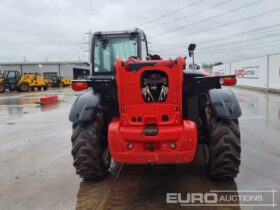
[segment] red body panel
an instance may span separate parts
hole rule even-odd
[[[159,132],[157,136],[145,136],[142,134],[143,126],[135,127],[131,127],[121,126],[121,123],[116,121],[111,123],[109,127],[109,145],[111,154],[114,160],[121,163],[145,164],[150,163],[164,164],[171,163],[184,163],[191,162],[193,159],[195,154],[197,143],[197,131],[196,124],[191,121],[183,121],[183,125],[175,126],[159,126]],[[156,148],[152,151],[146,148],[145,145],[149,143],[152,143],[156,145]],[[176,144],[176,148],[172,149],[171,147],[171,143]],[[128,148],[128,144],[132,144],[133,148],[131,149]]]
[[[158,126],[163,124],[168,125],[175,125],[182,124],[181,116],[182,110],[182,94],[183,72],[184,58],[179,58],[177,64],[173,64],[172,60],[161,61],[163,60],[155,61],[149,61],[152,62],[158,62],[156,67],[147,66],[142,68],[135,72],[131,71],[127,71],[127,64],[130,62],[142,62],[140,61],[130,60],[123,66],[121,60],[118,60],[115,65],[116,73],[116,78],[118,89],[118,93],[119,103],[121,118],[121,125],[137,125],[130,121],[132,116],[146,118],[152,117],[156,115],[160,118],[162,114],[170,114],[170,119],[166,122],[162,122],[158,121]],[[164,72],[168,75],[168,81],[169,85],[168,90],[168,97],[164,103],[153,102],[155,103],[147,103],[143,100],[141,86],[140,82],[140,78],[143,72],[148,70],[160,70]],[[174,111],[174,107],[177,107],[177,111]],[[144,125],[145,120],[143,120],[141,124]],[[178,113],[176,116],[176,112]],[[139,125],[140,123],[136,124]]]
[[[175,62],[171,60],[148,61],[130,60],[125,63],[118,59],[115,65],[120,113],[120,119],[110,123],[108,131],[108,135],[110,151],[112,156],[115,161],[125,163],[143,164],[148,163],[157,163],[161,164],[168,163],[184,163],[192,161],[196,150],[197,140],[197,128],[194,122],[186,120],[182,121],[182,94],[183,72],[185,63],[184,59],[180,57]],[[151,70],[155,71],[159,70],[165,73],[168,77],[168,96],[164,102],[145,102],[142,95],[141,84],[141,76],[143,72]],[[156,66],[145,66],[135,71],[128,70],[128,63],[142,63],[155,62]],[[144,128],[148,125],[153,125],[158,129],[158,133],[152,136],[144,135]],[[167,115],[168,119],[163,120],[163,115]]]

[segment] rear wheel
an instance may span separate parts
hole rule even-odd
[[[19,85],[18,90],[21,92],[25,92],[29,91],[30,87],[28,83],[24,82],[20,84]]]
[[[76,173],[82,178],[86,180],[95,180],[104,179],[107,175],[111,160],[108,144],[107,138],[107,134],[108,124],[102,111],[98,111],[95,118],[92,122],[86,123],[73,123],[72,146],[73,164],[76,169]]]
[[[226,120],[222,119],[218,119],[212,114],[211,110],[208,106],[206,109],[206,114],[208,123],[209,133],[209,141],[203,147],[204,161],[209,177],[213,179],[217,179],[226,180],[235,178],[239,172],[240,158],[241,149],[240,142],[240,133],[239,128],[238,119]]]

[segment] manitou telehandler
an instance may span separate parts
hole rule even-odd
[[[92,51],[91,55],[92,75],[88,80],[73,81],[72,90],[83,90],[91,87],[93,92],[79,96],[74,103],[70,112],[69,119],[73,123],[72,146],[72,153],[77,174],[86,180],[105,178],[112,158],[116,162],[128,164],[183,164],[193,161],[198,144],[203,144],[203,151],[206,170],[210,178],[226,180],[235,178],[239,171],[241,149],[240,144],[240,135],[238,119],[241,115],[241,110],[238,102],[233,92],[227,89],[221,89],[221,85],[233,85],[237,82],[235,75],[223,76],[212,76],[196,70],[185,70],[186,62],[184,57],[173,59],[162,60],[159,55],[148,55],[146,35],[139,29],[131,31],[111,32],[96,32],[92,39]],[[191,44],[188,50],[191,58],[196,45]]]

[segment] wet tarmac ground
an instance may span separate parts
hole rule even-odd
[[[226,182],[210,181],[205,174],[199,149],[194,163],[177,166],[146,166],[124,165],[117,178],[111,175],[107,179],[100,182],[85,182],[75,175],[75,171],[72,165],[71,146],[71,125],[68,119],[69,108],[78,94],[66,88],[62,90],[51,90],[47,92],[17,93],[0,94],[0,210],[21,209],[117,209],[135,210],[140,209],[258,209],[280,209],[280,94],[268,94],[261,92],[245,90],[234,88],[233,90],[237,95],[242,108],[243,114],[240,120],[240,124],[242,139],[242,148],[240,174],[234,181]],[[230,206],[217,206],[199,207],[181,206],[177,203],[166,204],[166,193],[180,193],[184,195],[191,193],[207,193],[214,190],[231,192],[238,190],[235,194],[240,195],[245,191],[268,191],[263,193],[266,204],[273,204],[272,195],[274,193],[274,203],[279,205],[274,207],[262,206],[257,207],[251,206],[245,206],[237,201]],[[42,106],[36,104],[39,97],[46,95],[58,95],[62,100],[57,104]],[[273,190],[278,192],[271,193]]]

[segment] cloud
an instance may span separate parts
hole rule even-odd
[[[201,1],[193,0],[182,0],[172,1],[168,0],[142,1],[121,0],[117,1],[111,0],[104,1],[98,0],[85,0],[81,1],[67,0],[48,1],[44,0],[0,0],[0,25],[1,29],[0,38],[0,62],[17,61],[22,61],[24,56],[30,61],[39,61],[48,56],[48,60],[57,60],[66,59],[73,60],[84,59],[80,42],[87,41],[84,33],[90,30],[94,31],[107,30],[123,30],[132,29],[140,25],[146,32],[153,50],[160,52],[165,49],[172,48],[179,48],[162,52],[163,57],[185,55],[188,43],[221,38],[221,41],[198,45],[197,50],[197,62],[204,62],[228,61],[272,53],[280,51],[278,36],[265,38],[265,34],[273,34],[280,33],[280,27],[270,32],[263,32],[264,37],[258,40],[253,37],[260,37],[261,33],[249,33],[237,36],[230,40],[224,40],[224,37],[236,33],[279,23],[279,11],[270,14],[226,26],[230,22],[280,8],[280,2],[276,0],[266,0],[253,4],[256,0],[245,1],[239,0],[232,1],[220,0]],[[246,49],[246,46],[256,44],[256,47],[268,41],[276,42],[271,47],[255,48],[251,50]],[[231,48],[239,48],[245,50],[235,51],[222,49]],[[241,8],[226,15],[220,15],[236,8]],[[247,42],[228,44],[237,41],[252,39]],[[242,9],[243,5],[248,4],[252,1],[252,6]],[[213,51],[201,49],[215,47]],[[211,27],[217,29],[202,31]],[[204,32],[188,35],[197,31]],[[212,6],[222,4],[216,7]]]

